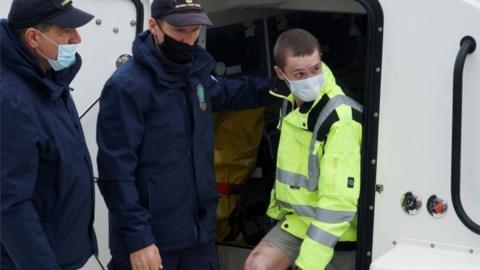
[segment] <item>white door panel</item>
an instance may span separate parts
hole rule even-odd
[[[466,35],[474,37],[477,42],[477,50],[467,57],[464,72],[464,85],[462,169],[462,200],[467,212],[473,220],[480,224],[480,206],[477,200],[480,189],[480,160],[478,156],[480,152],[479,134],[480,124],[480,82],[478,78],[480,71],[480,0],[453,0],[393,1],[381,1],[384,14],[384,37],[378,154],[377,184],[384,185],[384,191],[376,196],[373,254],[374,260],[389,250],[393,248],[393,241],[404,238],[475,247],[480,247],[480,237],[469,230],[461,223],[453,209],[450,192],[450,181],[453,69],[461,38]],[[414,191],[423,198],[423,207],[417,215],[411,216],[404,213],[400,206],[401,195],[408,191]],[[432,218],[426,211],[426,203],[429,197],[434,194],[443,195],[447,200],[449,209],[445,217],[438,219]]]

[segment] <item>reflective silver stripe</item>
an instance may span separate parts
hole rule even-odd
[[[339,239],[340,238],[336,236],[320,229],[312,225],[311,225],[308,230],[307,234],[309,238],[319,243],[329,247],[334,248]]]
[[[277,200],[278,205],[285,208],[289,208],[294,210],[297,215],[306,217],[310,217],[314,218],[315,216],[315,208],[307,205],[293,205],[286,202]]]
[[[314,191],[316,191],[317,187],[316,181],[309,181],[307,177],[303,175],[290,172],[277,168],[276,171],[276,176],[279,181],[287,185],[294,187],[301,187],[313,192]]]
[[[321,111],[317,119],[313,132],[312,139],[309,150],[308,165],[308,179],[313,180],[316,184],[314,191],[318,188],[318,183],[320,174],[320,170],[318,162],[318,153],[314,153],[314,149],[319,130],[326,120],[331,113],[338,107],[342,105],[347,105],[354,109],[358,111],[363,112],[363,107],[359,103],[352,99],[346,96],[342,95],[337,95],[328,101],[328,102],[325,106]]]
[[[355,218],[356,214],[356,212],[346,211],[339,211],[320,208],[316,208],[315,219],[322,222],[329,223],[335,223],[350,222]]]
[[[354,218],[357,212],[331,210],[322,208],[316,208],[311,206],[305,205],[293,205],[289,203],[282,201],[277,200],[278,205],[285,208],[293,209],[297,215],[306,217],[310,217],[315,218],[315,220],[327,223],[334,223],[351,222]]]
[[[288,103],[289,101],[285,99],[282,104],[282,106],[280,114],[281,114],[280,117],[280,122],[279,129],[281,130],[283,122],[283,120],[287,113]]]

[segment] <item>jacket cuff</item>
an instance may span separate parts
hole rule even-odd
[[[317,243],[309,238],[305,238],[300,248],[300,252],[294,264],[299,267],[303,270],[318,269],[325,269],[329,263],[333,256],[333,249],[322,245]]]
[[[141,232],[139,232],[135,234],[131,234],[126,237],[126,242],[127,250],[129,254],[142,249],[150,245],[155,243],[155,239],[149,227]]]

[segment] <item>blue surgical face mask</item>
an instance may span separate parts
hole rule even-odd
[[[78,44],[58,44],[49,38],[43,33],[39,32],[41,34],[49,41],[57,46],[57,59],[51,59],[43,54],[37,49],[38,53],[47,60],[50,65],[55,71],[59,71],[67,68],[74,64],[76,59],[76,53]]]

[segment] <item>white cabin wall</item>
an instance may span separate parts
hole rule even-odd
[[[472,35],[477,41],[477,50],[468,56],[464,71],[464,115],[462,169],[462,198],[466,211],[476,222],[480,224],[480,207],[477,200],[480,189],[479,155],[480,151],[479,133],[480,125],[480,82],[478,78],[480,70],[480,2],[472,0],[450,1],[446,0],[400,1],[380,0],[384,15],[384,32],[377,172],[377,184],[384,185],[384,191],[376,196],[373,254],[373,260],[393,248],[393,241],[403,238],[422,240],[428,243],[446,243],[464,246],[480,247],[480,237],[467,229],[460,221],[455,213],[451,202],[450,187],[451,139],[453,69],[461,38],[465,35]],[[405,215],[400,206],[401,195],[408,191],[415,191],[423,198],[423,207],[419,214],[413,216]],[[425,209],[429,195],[442,194],[448,202],[449,210],[445,217],[438,219],[432,218]]]

